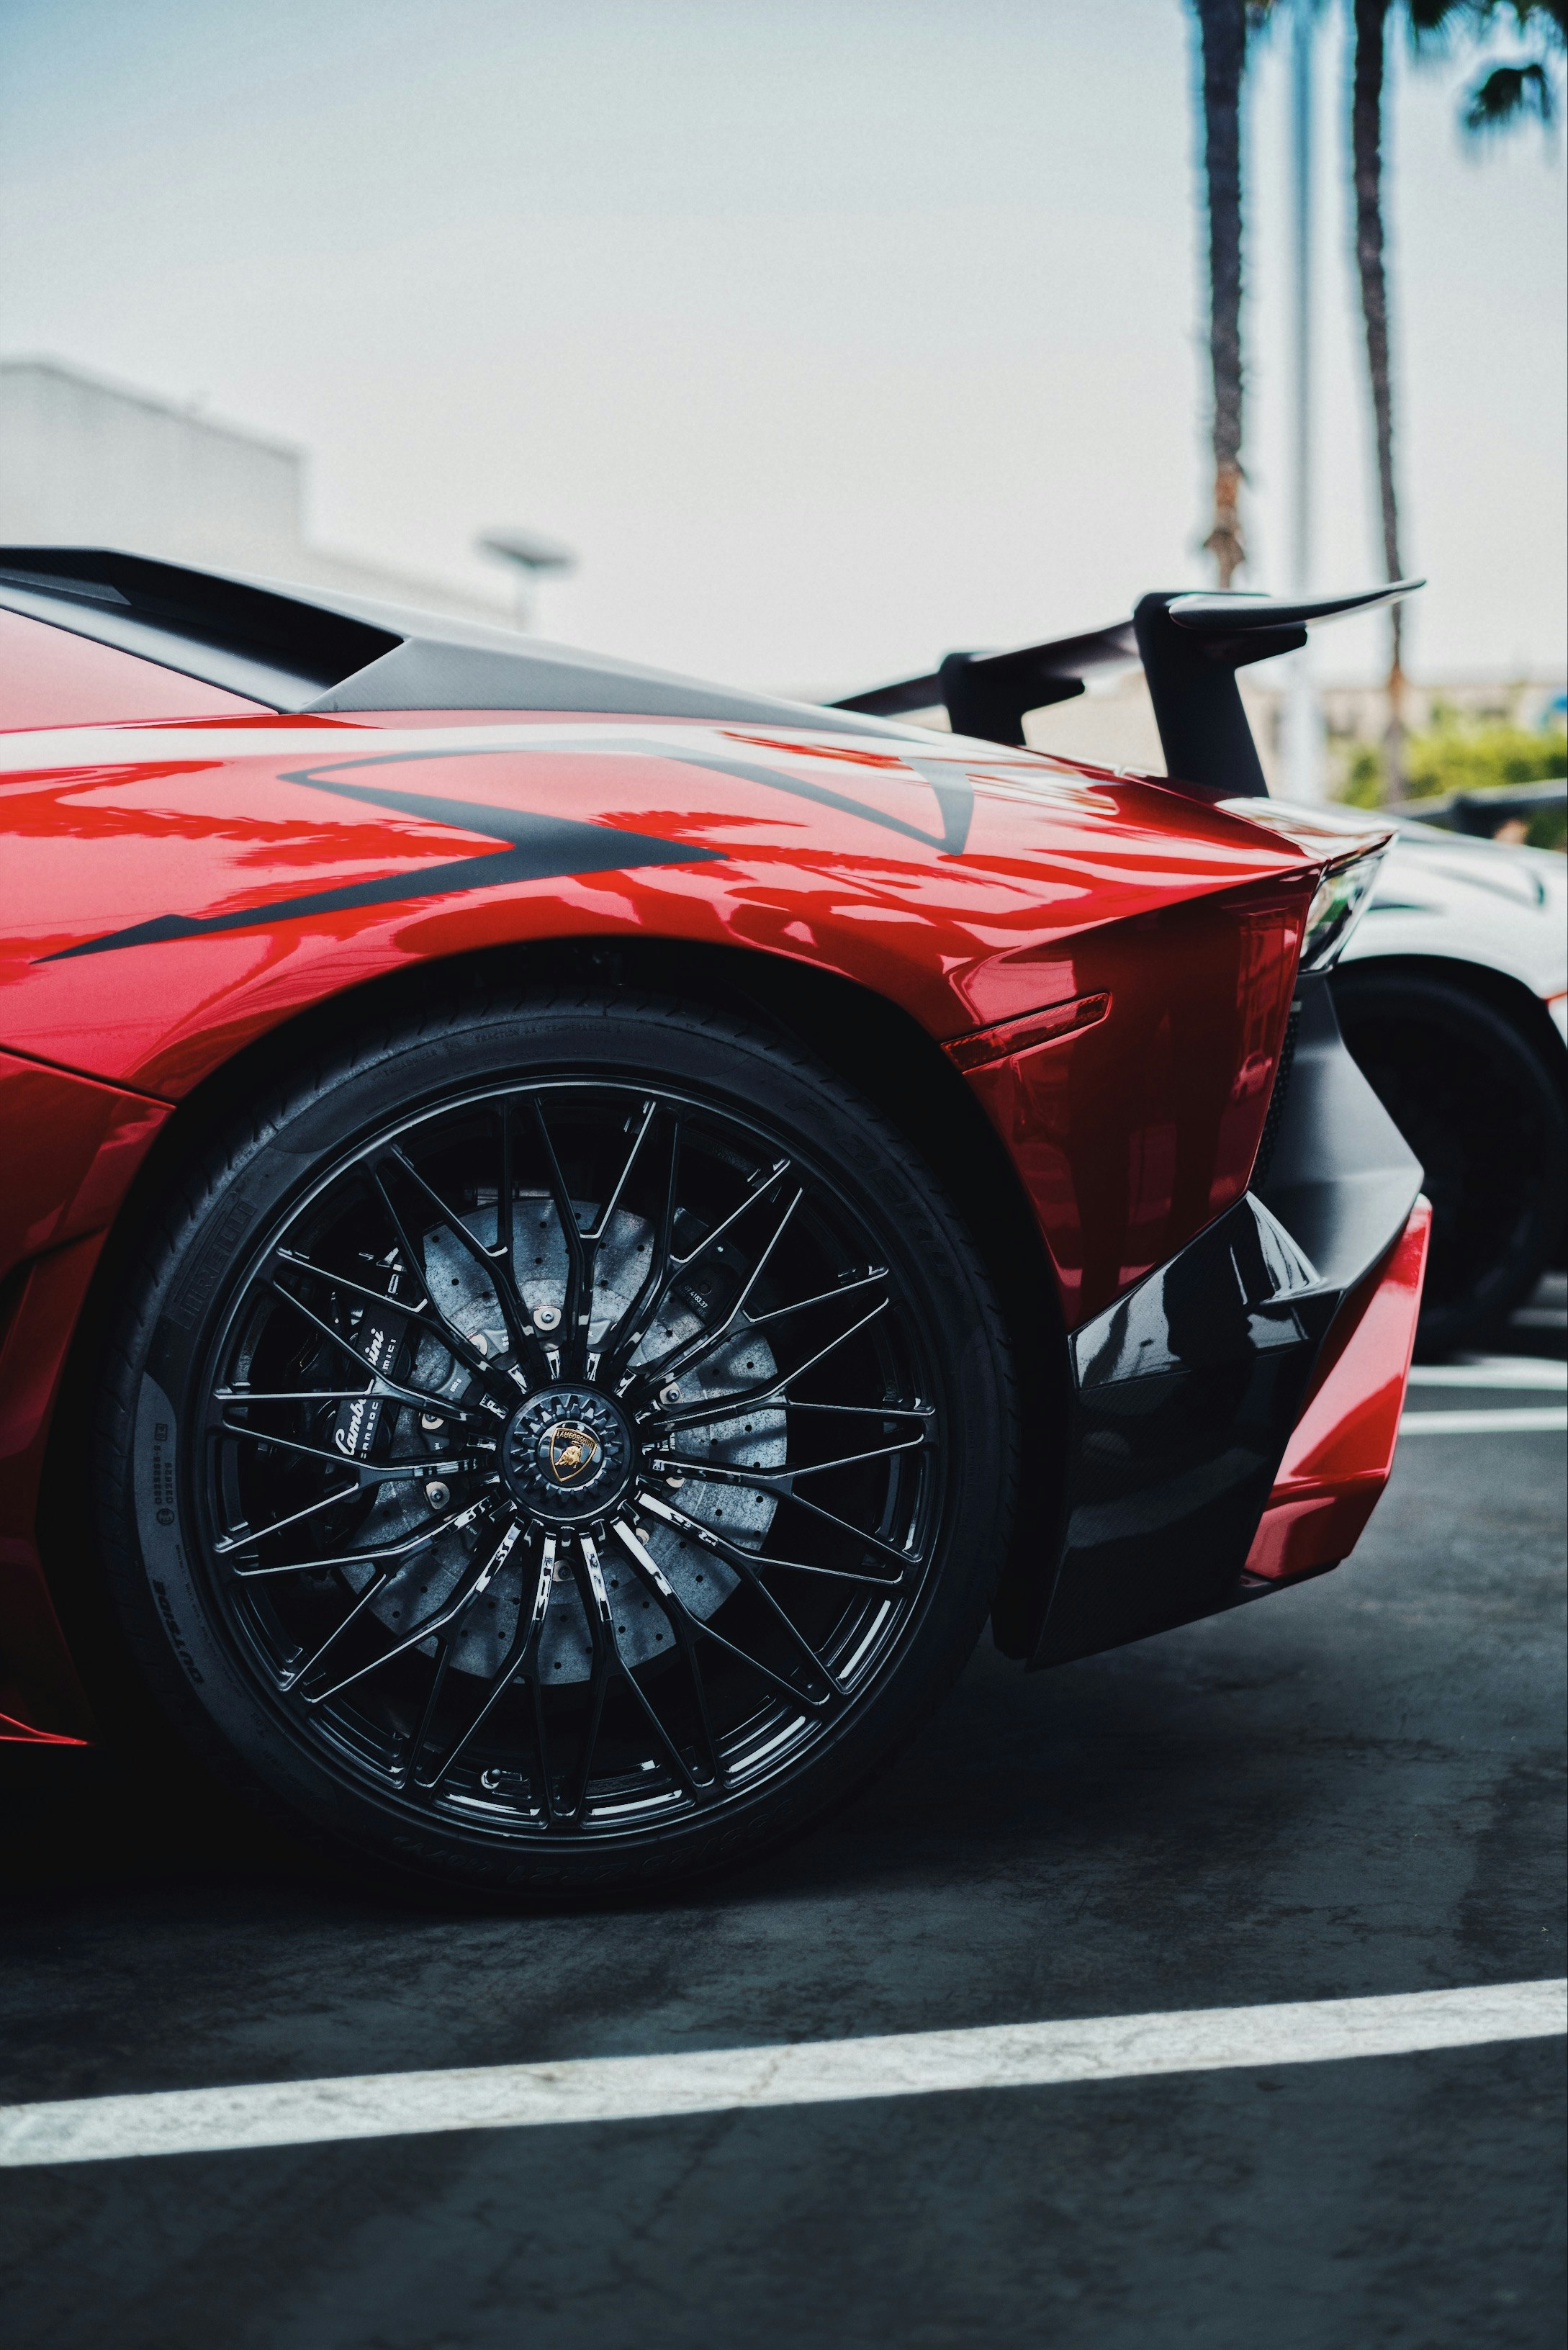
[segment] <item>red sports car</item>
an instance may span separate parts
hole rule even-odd
[[[1234,675],[1339,608],[1215,595],[1150,595],[1121,627],[942,668],[832,709],[774,702],[483,631],[99,550],[0,550],[0,1703],[11,1738],[90,1741],[147,1715],[294,1825],[407,1874],[535,1894],[650,1884],[749,1855],[815,1817],[899,1749],[952,1680],[982,1628],[1028,1668],[1054,1665],[1278,1591],[1344,1558],[1386,1480],[1418,1304],[1428,1224],[1419,1168],[1342,1046],[1324,976],[1370,889],[1386,834],[1368,820],[1268,800]],[[1081,765],[1023,749],[1023,715],[1134,654],[1147,669],[1170,778]],[[941,702],[952,733],[907,720]]]

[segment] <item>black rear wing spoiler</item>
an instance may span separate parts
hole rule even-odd
[[[1012,745],[1023,745],[1025,714],[1084,692],[1090,675],[1142,660],[1169,777],[1207,795],[1262,795],[1267,788],[1235,677],[1240,667],[1303,648],[1309,624],[1393,604],[1426,584],[1414,578],[1346,596],[1303,601],[1232,592],[1156,591],[1141,598],[1130,620],[1052,642],[998,653],[950,653],[935,671],[846,698],[833,707],[887,717],[944,705],[954,732]]]

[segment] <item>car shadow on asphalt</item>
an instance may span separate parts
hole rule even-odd
[[[1077,1874],[1158,1851],[1163,1867],[1225,1847],[1267,1849],[1300,1809],[1336,1807],[1331,1785],[1403,1742],[1434,1751],[1447,1742],[1443,1690],[1422,1681],[1404,1633],[1385,1640],[1389,1606],[1417,1549],[1461,1547],[1459,1515],[1422,1514],[1437,1459],[1426,1455],[1395,1482],[1353,1562],[1303,1591],[1036,1677],[981,1644],[937,1715],[900,1759],[848,1804],[782,1850],[720,1878],[607,1905],[627,1915],[835,1898],[874,1887],[996,1884],[1063,1869]],[[498,1904],[361,1878],[273,1826],[202,1772],[179,1761],[142,1766],[114,1752],[0,1744],[0,1876],[11,1916],[42,1925],[63,1910],[173,1912],[309,1928],[365,1919],[494,1917]],[[1510,1352],[1563,1357],[1565,1283],[1555,1274],[1506,1336]],[[1510,1511],[1505,1478],[1487,1502],[1494,1534]],[[1453,1554],[1459,1588],[1473,1592],[1477,1563]],[[1466,1493],[1483,1456],[1455,1463]],[[1545,1512],[1555,1551],[1555,1507]]]
[[[628,1912],[833,1896],[858,1886],[987,1878],[1039,1866],[1083,1844],[1114,1848],[1129,1833],[1141,1843],[1165,1816],[1172,1828],[1196,1805],[1211,1825],[1238,1774],[1237,1724],[1211,1701],[1226,1689],[1283,1697],[1307,1669],[1262,1647],[1236,1656],[1231,1635],[1220,1655],[1177,1653],[1172,1637],[1041,1677],[981,1647],[933,1720],[900,1758],[846,1806],[778,1852],[728,1875],[657,1896],[599,1905]],[[346,1873],[340,1857],[318,1855],[257,1815],[224,1787],[199,1773],[143,1767],[109,1750],[0,1749],[0,1873],[12,1913],[40,1923],[61,1908],[169,1908],[264,1914],[274,1928],[288,1914],[303,1924],[365,1917],[493,1916],[497,1905],[437,1891],[403,1891]],[[1173,1746],[1172,1711],[1187,1718]]]

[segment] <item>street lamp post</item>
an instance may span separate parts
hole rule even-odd
[[[534,590],[540,576],[546,573],[566,574],[576,567],[576,556],[567,548],[537,534],[513,530],[493,532],[482,536],[476,542],[479,551],[506,564],[513,573],[514,594],[514,616],[519,629],[527,629],[531,622]]]

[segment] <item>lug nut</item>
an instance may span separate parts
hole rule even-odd
[[[681,1400],[680,1389],[678,1384],[671,1382],[659,1390],[658,1397],[659,1404],[667,1407],[672,1407]]]
[[[545,1331],[551,1331],[558,1327],[561,1318],[560,1310],[546,1304],[535,1308],[533,1318],[536,1328]]]
[[[441,1430],[445,1425],[444,1418],[438,1414],[427,1412],[421,1415],[421,1428],[427,1432],[435,1432]]]
[[[427,1501],[433,1509],[443,1509],[451,1500],[451,1490],[447,1483],[439,1479],[432,1479],[427,1482],[424,1489]]]

